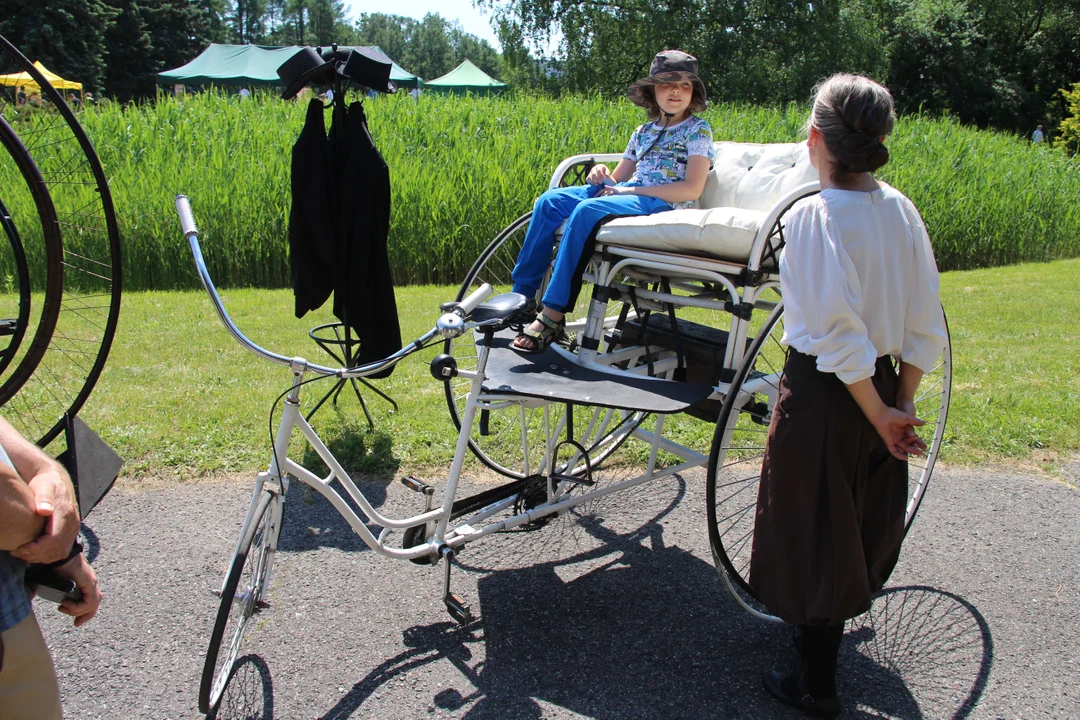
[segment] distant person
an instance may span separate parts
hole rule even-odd
[[[416,101],[419,97],[421,92],[419,88],[415,86],[408,94]]]
[[[28,98],[24,90],[20,87],[18,90],[16,98],[16,104],[19,106],[25,106],[28,102]]]
[[[333,103],[334,99],[334,93],[332,89],[327,89],[325,96],[327,103]]]
[[[91,92],[85,92],[85,102],[90,105],[97,105],[97,99],[93,96]]]
[[[82,101],[75,92],[70,92],[68,97],[68,101],[72,108],[76,111],[82,109]]]
[[[750,585],[770,613],[799,628],[800,671],[788,674],[769,669],[762,680],[768,693],[814,717],[835,717],[844,710],[836,688],[837,661],[846,621],[870,610],[872,595],[881,589],[895,567],[903,539],[908,487],[908,456],[921,455],[927,446],[913,430],[922,424],[913,401],[923,373],[934,368],[947,340],[939,295],[939,278],[931,244],[919,213],[908,198],[872,175],[890,159],[884,142],[896,121],[889,91],[866,77],[839,73],[818,86],[808,122],[808,156],[819,174],[821,193],[798,202],[786,216],[785,246],[779,264],[787,356],[763,456],[749,575]]]
[[[556,232],[565,220],[566,226],[542,301],[544,306],[534,321],[515,338],[511,347],[521,353],[539,353],[559,339],[565,328],[565,311],[571,309],[581,286],[582,260],[589,239],[599,221],[611,216],[641,216],[692,206],[702,193],[714,154],[711,128],[708,122],[694,114],[706,108],[706,89],[698,75],[698,59],[678,50],[664,50],[652,58],[649,76],[633,83],[626,92],[631,102],[645,109],[648,120],[634,131],[619,162],[613,171],[600,162],[589,171],[586,185],[549,189],[537,199],[523,245],[512,273],[513,291],[533,299],[550,267]]]
[[[1044,128],[1040,123],[1037,127],[1033,133],[1030,141],[1034,144],[1040,144],[1044,142],[1045,136]]]
[[[242,87],[239,91],[240,100],[243,101],[250,99],[251,93],[247,87]]]
[[[28,563],[50,564],[54,573],[75,582],[82,593],[81,601],[64,600],[58,610],[73,617],[75,626],[81,626],[95,615],[102,598],[95,574],[82,554],[82,545],[76,541],[79,525],[79,514],[71,481],[62,466],[21,435],[8,423],[0,417],[0,716],[7,720],[58,720],[63,716],[55,668],[35,617],[30,595],[24,585],[24,574]]]

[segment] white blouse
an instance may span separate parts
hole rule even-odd
[[[785,330],[783,342],[805,354],[816,356],[818,370],[835,374],[847,385],[873,376],[877,357],[890,354],[927,372],[933,369],[946,341],[945,323],[939,297],[939,278],[931,244],[918,211],[902,193],[881,182],[879,191],[863,192],[827,188],[818,195],[800,201],[791,212],[785,230],[786,244],[780,258],[781,288],[785,306]]]

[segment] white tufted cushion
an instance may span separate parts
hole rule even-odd
[[[781,144],[759,144],[720,142],[715,144],[716,156],[697,208],[668,211],[648,216],[621,218],[609,222],[598,231],[597,242],[717,258],[728,261],[746,263],[756,235],[767,214],[786,194],[804,184],[817,181],[817,172],[809,162],[805,143]]]

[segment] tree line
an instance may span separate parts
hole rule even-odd
[[[774,104],[807,99],[815,83],[837,70],[864,73],[888,85],[901,111],[947,112],[968,123],[1030,133],[1038,123],[1054,127],[1066,114],[1065,100],[1059,91],[1080,80],[1080,0],[687,0],[475,0],[491,13],[502,47],[504,82],[556,91],[597,89],[613,96],[646,72],[652,55],[662,48],[681,48],[699,57],[702,77],[713,99]],[[553,39],[558,41],[557,53],[543,54]]]
[[[1028,133],[1039,123],[1054,129],[1069,113],[1064,90],[1080,80],[1080,0],[621,0],[473,0],[488,13],[503,52],[434,13],[421,20],[375,12],[349,19],[340,0],[47,0],[0,0],[0,32],[31,58],[121,100],[153,97],[157,72],[187,63],[213,41],[270,45],[377,45],[407,70],[429,80],[447,72],[466,57],[516,90],[554,94],[596,92],[613,98],[646,72],[651,58],[659,49],[677,47],[697,55],[711,99],[769,104],[806,100],[815,82],[839,70],[864,73],[890,86],[901,112],[949,113],[968,123]]]
[[[47,0],[0,0],[0,33],[32,61],[39,60],[59,75],[82,82],[85,89],[126,102],[155,97],[157,73],[189,63],[211,43],[249,44],[271,46],[296,45],[379,45],[391,58],[413,73],[429,80],[449,72],[466,57],[493,76],[500,71],[499,53],[486,41],[465,32],[459,24],[430,13],[423,20],[384,14],[361,15],[355,22],[347,17],[342,0]]]

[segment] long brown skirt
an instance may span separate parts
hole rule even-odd
[[[844,384],[834,374],[817,371],[815,358],[790,350],[780,387],[778,404],[772,416],[761,474],[749,582],[769,612],[792,624],[838,624],[870,609],[871,595],[882,587],[896,565],[904,533],[903,523],[907,499],[907,463],[893,457]],[[889,357],[878,358],[873,383],[886,405],[894,406],[898,379]]]

